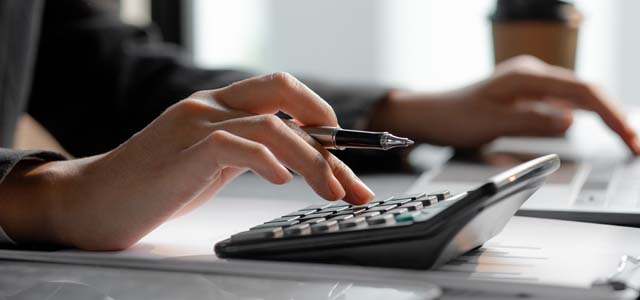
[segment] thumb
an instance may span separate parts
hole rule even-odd
[[[506,127],[506,135],[515,136],[548,136],[561,134],[567,131],[573,122],[572,111],[567,109],[549,105],[535,105],[537,106],[523,107],[515,110],[506,118],[507,122]]]

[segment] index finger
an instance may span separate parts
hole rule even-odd
[[[557,74],[552,71],[544,74],[533,74],[523,77],[519,82],[520,86],[528,96],[546,98],[552,97],[564,100],[574,104],[578,107],[596,112],[608,127],[618,134],[624,142],[634,154],[640,155],[640,145],[635,132],[627,122],[624,114],[606,95],[596,88],[588,84],[579,81],[571,77]]]
[[[211,91],[213,98],[226,107],[255,114],[271,114],[281,111],[290,115],[306,125],[313,126],[338,126],[336,114],[328,103],[304,84],[289,74],[280,72],[252,78],[237,82],[227,87]]]

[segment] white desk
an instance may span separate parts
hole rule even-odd
[[[52,300],[99,299],[103,300],[142,299],[319,299],[367,299],[371,298],[392,299],[430,299],[432,291],[419,286],[396,285],[384,286],[373,286],[353,281],[304,281],[218,275],[206,275],[189,273],[156,271],[26,262],[0,261],[0,300],[48,299]],[[271,198],[300,200],[298,207],[319,200],[304,183],[303,179],[297,178],[285,186],[273,186],[250,174],[240,177],[219,195],[229,201],[235,196],[254,197],[267,195]],[[406,190],[418,175],[375,175],[362,178],[381,196],[389,196]],[[264,205],[268,205],[267,198]]]

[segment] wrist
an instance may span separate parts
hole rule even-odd
[[[407,97],[408,92],[403,90],[390,90],[384,98],[376,105],[372,111],[368,126],[368,130],[377,131],[389,131],[395,134],[401,134],[404,129],[402,114],[406,105]]]
[[[375,109],[369,125],[370,130],[379,131],[388,131],[392,133],[410,138],[418,142],[434,142],[433,135],[438,133],[430,131],[437,130],[437,121],[441,116],[445,108],[442,104],[447,102],[448,95],[444,93],[440,94],[405,91],[401,90],[392,90],[387,96]]]
[[[2,182],[0,190],[0,224],[7,235],[17,243],[56,243],[55,233],[52,220],[51,212],[53,201],[58,198],[57,186],[56,182],[60,175],[56,173],[54,165],[61,162],[43,162],[39,160],[26,159],[20,162]]]

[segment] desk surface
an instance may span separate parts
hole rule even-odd
[[[430,299],[430,292],[419,286],[372,286],[354,281],[337,280],[333,281],[318,281],[274,279],[220,275],[109,268],[87,266],[20,262],[0,261],[0,300],[33,299],[63,299],[67,300],[82,299],[300,299],[360,299],[373,298],[396,299]],[[251,174],[241,175],[218,195],[225,200],[236,198],[256,198],[290,200],[300,201],[300,207],[310,203],[323,201],[298,177],[285,186],[274,186]],[[419,175],[386,174],[365,176],[361,178],[382,198],[401,194],[413,184]],[[477,294],[470,295],[460,294],[456,295],[446,294],[443,299],[465,299],[471,296],[475,299],[483,299]],[[495,299],[494,295],[486,299]]]
[[[305,281],[281,280],[247,277],[195,274],[189,273],[151,271],[50,264],[2,262],[0,266],[0,299],[15,300],[37,299],[60,300],[72,300],[79,299],[86,300],[159,299],[215,299],[219,300],[232,299],[371,299],[431,299],[433,291],[418,287],[370,286],[356,282],[334,281]]]
[[[369,298],[400,299],[431,299],[431,292],[422,287],[408,286],[369,286],[363,283],[338,281],[300,281],[216,275],[210,275],[84,266],[22,262],[0,261],[0,300],[45,299],[63,299],[67,300],[82,299],[266,299],[365,299]],[[220,196],[226,199],[237,197],[254,197],[258,196],[277,199],[300,199],[302,207],[308,202],[320,201],[303,182],[302,178],[296,178],[286,186],[273,186],[251,174],[245,174],[232,183]],[[376,175],[362,177],[381,198],[402,193],[415,181],[418,175]]]

